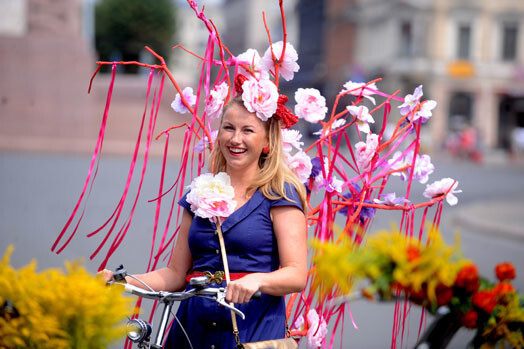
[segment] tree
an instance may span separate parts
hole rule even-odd
[[[127,61],[138,60],[141,52],[146,45],[167,59],[173,40],[175,29],[175,8],[173,0],[102,0],[97,3],[95,10],[95,41],[100,60],[110,60],[119,59]],[[134,65],[125,65],[125,72],[136,73],[138,67]]]

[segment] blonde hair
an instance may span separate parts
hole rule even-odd
[[[306,211],[306,190],[304,185],[292,171],[288,167],[284,161],[280,121],[273,117],[264,122],[269,142],[269,153],[266,155],[261,154],[259,161],[259,172],[248,188],[248,192],[259,188],[262,194],[267,198],[271,200],[277,200],[283,198],[289,201],[293,201],[286,195],[285,184],[287,182],[294,186],[297,192],[304,211]],[[211,171],[215,174],[226,171],[226,161],[218,146],[214,146],[210,156]],[[222,116],[231,106],[236,105],[242,108],[248,113],[243,104],[241,97],[237,96],[230,101],[223,109]]]

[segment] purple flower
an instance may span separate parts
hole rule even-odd
[[[312,165],[311,176],[311,177],[315,178],[316,177],[322,172],[321,165],[320,157],[316,157],[311,160]]]
[[[209,141],[207,136],[203,137],[205,138],[199,140],[199,141],[195,146],[194,148],[195,152],[199,152],[200,153],[204,151],[209,145]],[[219,130],[215,130],[211,132],[211,137],[213,142],[215,142],[218,131]]]
[[[363,221],[363,219],[372,218],[374,218],[376,210],[376,208],[364,206],[362,206],[360,213],[360,219],[362,223]],[[369,200],[364,200],[364,203],[368,203],[370,204],[373,203]]]
[[[188,108],[182,103],[182,99],[180,95],[181,94],[177,94],[175,98],[171,104],[172,109],[176,112],[183,114],[189,112]],[[193,88],[189,87],[185,87],[183,91],[183,96],[186,101],[191,107],[195,105],[196,99],[196,97],[193,92]]]
[[[399,205],[411,202],[403,197],[399,197],[397,198],[395,193],[393,192],[394,193],[390,193],[384,194],[382,196],[382,200],[376,199],[374,199],[374,202],[379,204],[383,204],[389,206],[401,206]]]
[[[423,92],[422,85],[419,85],[414,91],[414,92],[415,93],[406,95],[405,99],[403,104],[399,106],[400,110],[400,114],[404,116],[408,114],[415,109],[420,99],[423,95]]]
[[[405,167],[409,167],[403,171],[392,173],[396,176],[400,176],[403,181],[407,181],[409,179],[413,158],[413,151],[408,152],[402,159],[402,153],[398,150],[388,162],[392,170],[398,170]],[[431,162],[430,156],[425,154],[421,155],[417,154],[415,161],[414,171],[413,178],[424,184],[428,181],[430,174],[434,172],[435,167]]]

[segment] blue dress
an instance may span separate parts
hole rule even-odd
[[[252,272],[272,272],[280,267],[277,243],[270,215],[270,208],[277,206],[294,206],[302,210],[298,194],[293,186],[286,184],[286,194],[292,201],[283,199],[269,200],[258,189],[244,205],[239,208],[222,223],[222,228],[230,271],[231,273]],[[194,297],[180,303],[177,315],[189,337],[194,348],[221,348],[230,349],[235,347],[230,311],[210,300],[199,297]],[[237,315],[240,341],[245,342],[284,338],[286,321],[284,298],[263,294],[261,299],[253,300],[247,303],[234,305],[246,315],[245,321]],[[193,260],[193,271],[214,271],[224,270],[215,224],[209,220],[195,216],[186,200],[187,192],[178,204],[189,211],[193,218],[188,237],[189,246]],[[165,348],[191,348],[176,319],[170,331]],[[225,281],[216,287],[225,287]]]

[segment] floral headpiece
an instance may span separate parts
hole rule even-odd
[[[298,122],[298,117],[289,109],[284,105],[288,100],[288,96],[280,94],[275,102],[274,93],[276,86],[270,80],[264,79],[257,80],[253,78],[248,78],[242,74],[238,74],[235,79],[234,85],[236,93],[241,95],[245,106],[251,112],[255,112],[257,116],[264,121],[268,121],[269,117],[273,117],[282,122],[282,128],[287,129],[291,127]],[[273,110],[274,112],[270,114]]]

